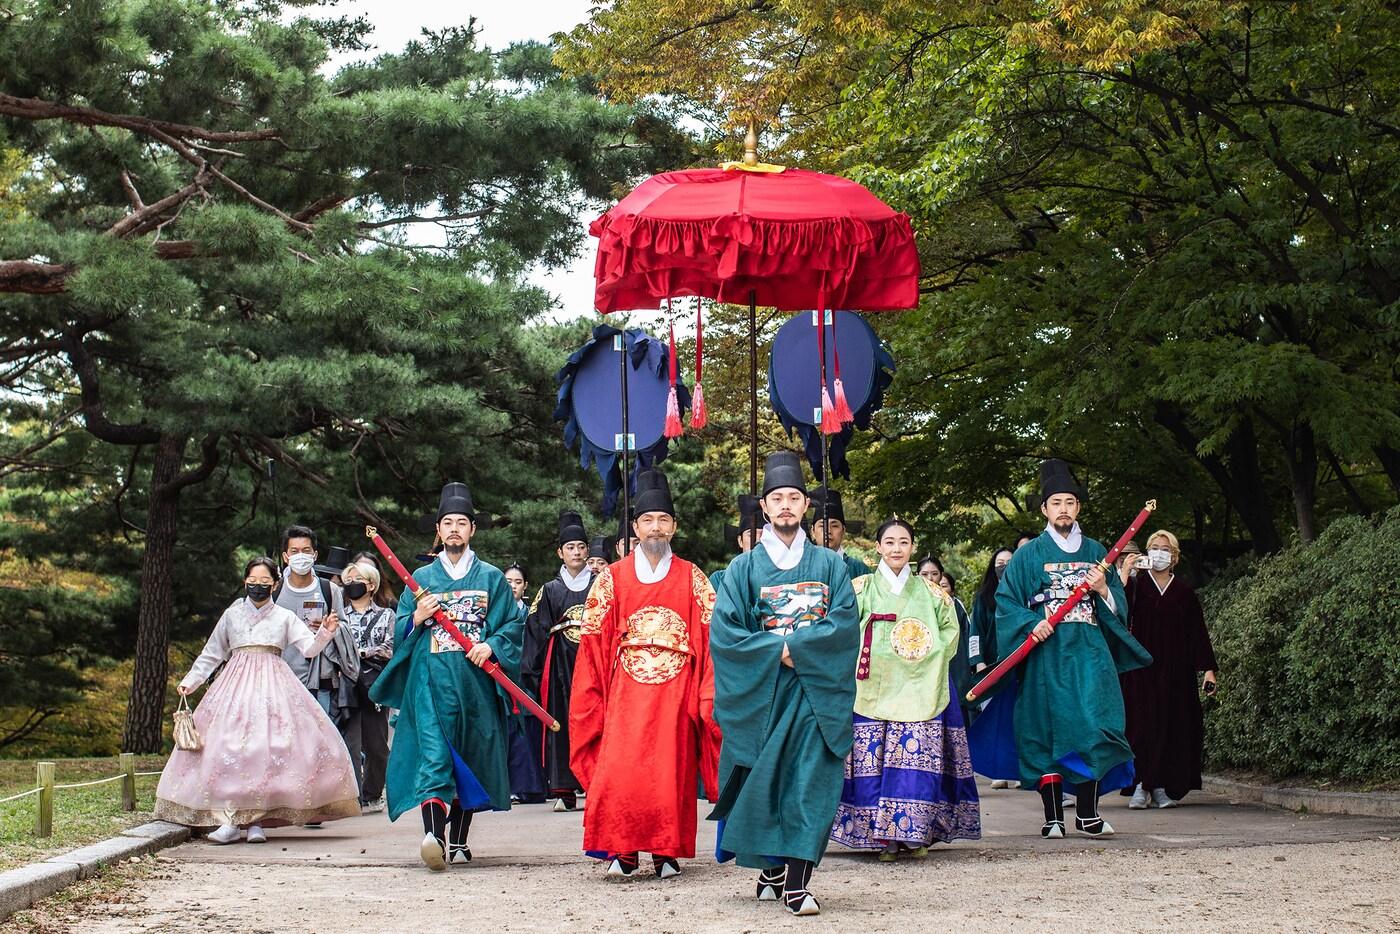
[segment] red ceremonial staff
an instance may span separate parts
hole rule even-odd
[[[520,707],[538,719],[554,733],[561,729],[560,723],[535,701],[519,686],[513,682],[493,658],[480,667],[491,677],[511,696]],[[418,600],[427,590],[421,587],[373,527],[366,527],[365,533],[390,566]],[[434,613],[434,621],[440,625],[468,654],[475,645],[439,607]]]
[[[986,674],[965,696],[968,703],[974,702],[989,691],[1005,674],[1025,659],[1037,644],[1033,636],[1028,635],[1024,642],[1010,655],[1005,658]],[[1127,530],[1096,566],[1106,575],[1121,552],[1137,533],[1157,506],[1156,500],[1150,500],[1136,517]],[[1057,626],[1075,605],[1089,593],[1090,587],[1087,580],[1077,585],[1064,602],[1046,621],[1053,628]]]

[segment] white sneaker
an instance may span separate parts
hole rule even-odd
[[[1176,807],[1178,802],[1170,798],[1163,788],[1155,788],[1152,792],[1152,803],[1154,807],[1162,809]]]
[[[1008,780],[1002,780],[998,779],[991,782],[991,789],[1007,789],[1012,787],[1012,783]]]
[[[267,842],[267,838],[264,830],[260,825],[251,825],[247,831],[246,842],[250,844],[262,844]]]
[[[238,841],[241,837],[241,832],[237,826],[232,824],[224,824],[207,836],[208,840],[217,845],[227,845]]]
[[[1140,784],[1138,784],[1127,805],[1129,809],[1147,809],[1148,805],[1148,794],[1145,788]]]

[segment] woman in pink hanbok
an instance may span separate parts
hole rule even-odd
[[[208,838],[218,844],[236,842],[246,827],[248,843],[266,842],[264,827],[322,822],[360,814],[357,786],[346,746],[334,725],[280,655],[285,647],[292,644],[308,658],[316,656],[332,638],[338,625],[333,616],[315,633],[295,614],[274,604],[271,593],[280,576],[271,558],[254,558],[245,569],[245,595],[224,612],[196,662],[177,688],[182,695],[190,695],[225,661],[225,667],[194,712],[194,723],[203,741],[202,751],[175,750],[164,769],[156,793],[156,818],[194,827],[218,827]]]

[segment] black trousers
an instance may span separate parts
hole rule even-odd
[[[384,791],[386,769],[389,752],[388,709],[378,709],[370,699],[366,688],[356,685],[357,705],[346,722],[342,733],[353,765],[361,802],[366,803],[376,801]]]

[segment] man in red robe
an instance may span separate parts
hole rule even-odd
[[[701,777],[708,800],[716,797],[719,732],[713,718],[713,676],[709,651],[709,626],[716,595],[699,567],[672,554],[670,544],[676,528],[675,513],[666,478],[655,469],[639,476],[633,526],[639,543],[635,551],[599,573],[586,601],[572,689],[569,720],[572,771],[587,792],[583,848],[588,854],[608,861],[608,876],[625,877],[637,872],[640,852],[651,853],[657,876],[664,879],[680,874],[678,858],[694,858],[697,820],[697,774]]]

